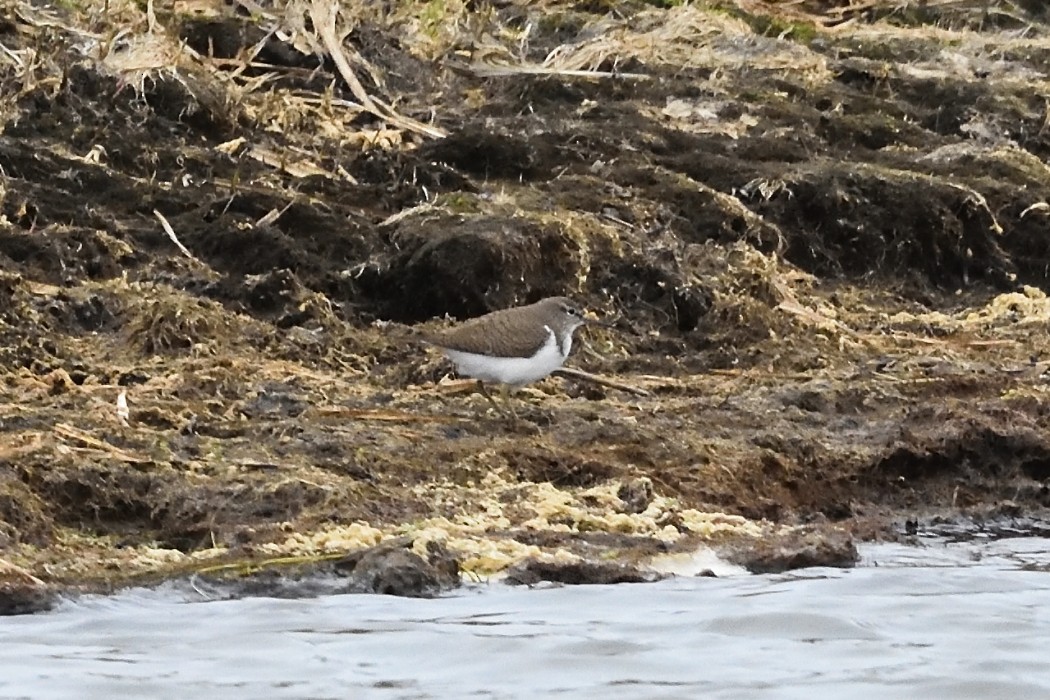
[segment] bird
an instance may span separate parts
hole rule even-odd
[[[545,298],[532,304],[495,311],[469,320],[447,329],[423,334],[423,341],[438,348],[453,362],[459,373],[476,379],[481,393],[495,406],[500,409],[485,388],[485,382],[499,384],[504,401],[516,419],[508,397],[509,391],[540,380],[562,366],[571,351],[574,330],[587,323],[606,325],[584,316],[583,307],[565,295]]]

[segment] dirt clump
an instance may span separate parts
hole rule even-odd
[[[730,560],[743,566],[752,573],[779,573],[789,570],[819,566],[842,568],[850,568],[859,561],[859,554],[851,536],[844,532],[812,527],[794,531],[778,537],[765,538],[754,546],[741,549],[730,556]]]
[[[561,564],[531,560],[513,567],[507,574],[507,582],[513,585],[533,585],[543,582],[548,582],[575,585],[589,585],[623,583],[641,583],[659,580],[662,576],[656,573],[642,571],[627,565],[610,562],[581,562]]]

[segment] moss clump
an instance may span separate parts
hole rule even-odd
[[[734,5],[716,4],[712,9],[723,12],[729,16],[744,22],[757,34],[763,36],[785,38],[801,44],[807,45],[815,39],[817,34],[817,28],[814,23],[770,15],[749,13]]]
[[[452,213],[459,214],[478,213],[482,211],[481,204],[476,196],[470,193],[458,192],[454,192],[438,196],[435,203],[446,208]]]

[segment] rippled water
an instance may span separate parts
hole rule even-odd
[[[57,698],[307,698],[649,698],[1050,698],[1050,540],[1016,539],[989,543],[916,547],[880,545],[863,549],[864,565],[852,570],[811,569],[786,575],[683,578],[652,584],[523,589],[490,584],[431,601],[352,595],[300,600],[249,599],[201,603],[198,594],[170,588],[68,602],[51,613],[0,620],[0,698]]]

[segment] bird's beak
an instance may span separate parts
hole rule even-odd
[[[586,312],[584,316],[582,317],[586,325],[591,326],[597,326],[605,328],[614,328],[613,324],[600,319],[589,312]]]

